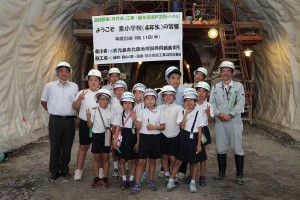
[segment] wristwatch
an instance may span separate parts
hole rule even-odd
[[[230,114],[230,117],[233,118],[234,118],[234,115]]]

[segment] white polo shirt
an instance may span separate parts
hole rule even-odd
[[[207,106],[210,107],[210,116],[213,117],[214,117],[213,107],[212,106],[209,102],[205,101],[201,104],[200,106],[197,102],[196,105],[195,109],[201,112],[202,112],[204,126],[208,126],[208,119],[206,111],[207,110]]]
[[[145,106],[144,102],[140,103],[139,103],[135,105],[134,110],[136,113],[137,115],[139,111],[145,108]]]
[[[79,118],[85,121],[87,121],[86,112],[87,109],[90,109],[91,112],[92,108],[100,107],[99,106],[99,104],[95,101],[94,97],[98,90],[94,92],[89,89],[85,90],[82,90],[78,92],[74,100],[75,102],[82,93],[83,92],[87,92],[84,97],[84,98],[81,102],[81,104],[79,112]]]
[[[121,114],[123,112],[123,108],[121,104],[119,99],[117,97],[113,97],[111,105],[111,110],[113,114],[113,118],[115,115]]]
[[[114,93],[112,84],[109,84],[104,86],[100,89],[108,89],[110,92],[113,98],[114,96],[115,98],[115,94]]]
[[[183,109],[182,106],[181,106],[174,103],[172,104],[164,104],[157,107],[157,109],[161,111],[162,113],[163,118],[165,121],[165,130],[161,132],[168,138],[172,138],[175,137],[179,134],[180,130],[180,126],[181,125],[177,124],[177,118],[180,111],[181,113]]]
[[[155,135],[160,134],[160,131],[156,130],[152,130],[150,131],[145,127],[149,124],[152,124],[158,126],[165,123],[165,121],[163,118],[161,111],[156,108],[154,110],[150,111],[149,109],[145,108],[141,110],[140,110],[137,116],[137,120],[140,122],[142,122],[142,126],[140,132],[140,133],[144,134]]]
[[[191,130],[196,114],[197,110],[195,108],[192,112],[187,115],[187,119],[185,128],[183,129],[189,132],[191,132]],[[202,113],[200,112],[198,112],[198,113],[195,124],[193,130],[193,132],[198,132],[198,128],[204,126]],[[179,124],[181,123],[183,119],[183,115],[182,111],[178,113],[177,123]]]
[[[72,104],[76,95],[78,91],[78,85],[72,82],[68,81],[65,86],[62,85],[59,80],[58,80],[45,84],[45,86],[41,97],[41,101],[43,101],[47,102],[47,104],[48,112],[53,115],[68,116],[74,116],[76,115],[76,111],[72,108]]]
[[[105,109],[105,110],[99,107],[99,108],[93,109],[91,113],[91,120],[93,124],[93,128],[92,129],[93,133],[101,133],[105,132],[105,127],[109,127],[111,126],[112,118],[112,114],[109,108]],[[99,111],[99,109],[102,115],[105,125],[104,127]]]
[[[122,119],[123,116],[123,121],[124,123],[126,122],[126,124],[125,125],[124,128],[132,128],[133,126],[133,121],[131,117],[129,117],[129,120],[128,118],[127,123],[126,120],[128,117],[130,113],[125,113],[125,118],[123,115],[123,111],[121,114],[118,114],[114,116],[113,122],[112,124],[116,126],[120,126],[122,128],[123,126]]]

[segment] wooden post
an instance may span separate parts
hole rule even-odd
[[[90,48],[89,45],[87,45],[84,53],[82,62],[81,77],[81,83],[82,89],[85,89],[85,76],[87,67],[86,65],[88,60],[89,54],[91,54]]]

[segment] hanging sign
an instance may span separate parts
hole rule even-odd
[[[94,60],[94,64],[126,63],[130,62],[147,61],[172,60],[182,60],[182,12],[169,12],[167,13],[128,14],[120,15],[92,16],[93,26]]]

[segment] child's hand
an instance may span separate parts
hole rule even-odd
[[[89,109],[86,109],[86,113],[87,119],[90,119],[91,118],[91,114]]]
[[[78,98],[81,102],[84,98],[85,100],[85,95],[88,91],[87,89],[85,93],[84,89],[81,94],[80,94]]]
[[[196,154],[199,154],[202,150],[201,145],[197,145],[196,152]]]
[[[136,152],[134,153],[138,153],[139,149],[139,145],[140,144],[136,143],[133,150]]]
[[[184,110],[184,115],[187,115],[193,111],[193,109],[187,108]]]
[[[205,110],[208,117],[210,114],[210,107],[211,106],[207,105],[207,109]]]
[[[157,130],[157,126],[150,124],[146,126],[147,130],[151,131],[152,130]]]
[[[131,115],[131,117],[133,121],[137,119],[136,112],[134,111],[132,111],[130,117]]]

